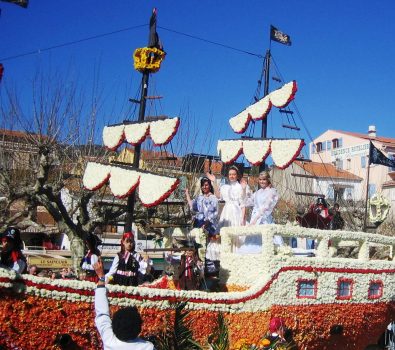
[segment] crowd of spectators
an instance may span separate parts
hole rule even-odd
[[[53,279],[77,279],[77,276],[73,269],[69,267],[60,269],[39,269],[36,265],[32,264],[34,265],[29,265],[27,270],[28,274],[37,276],[42,277],[47,277]]]

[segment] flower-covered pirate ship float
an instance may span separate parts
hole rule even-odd
[[[395,238],[360,232],[318,230],[289,225],[273,225],[230,227],[221,229],[221,263],[220,278],[227,291],[215,292],[177,290],[166,276],[146,286],[132,287],[108,285],[110,303],[112,310],[131,305],[137,305],[144,320],[143,335],[156,335],[163,329],[177,302],[187,301],[186,307],[190,312],[192,330],[195,338],[204,345],[215,327],[218,313],[222,313],[228,325],[231,349],[240,349],[241,343],[259,344],[272,317],[281,317],[292,330],[295,340],[301,349],[364,349],[367,345],[375,343],[387,324],[394,319],[395,268],[394,257]],[[53,341],[58,334],[68,333],[82,349],[96,349],[101,345],[93,320],[93,304],[95,284],[87,281],[69,280],[57,280],[31,275],[19,275],[14,272],[0,268],[0,321],[3,326],[0,332],[0,344],[14,349],[53,349]],[[178,179],[148,173],[138,169],[117,164],[101,164],[92,162],[87,165],[83,180],[85,188],[96,190],[108,183],[113,195],[123,199],[138,190],[141,202],[147,207],[155,205],[167,198],[177,185]],[[218,148],[225,164],[234,161],[242,152],[252,164],[261,164],[270,153],[276,165],[283,168],[291,164],[303,146],[303,139],[274,140],[264,139],[219,141]],[[137,148],[149,134],[155,144],[168,143],[176,132],[180,121],[176,118],[163,121],[126,123],[105,128],[103,132],[104,144],[111,149],[116,149],[125,140]],[[250,120],[264,118],[272,106],[285,106],[295,95],[296,83],[292,82],[263,98],[231,120],[232,129],[240,132]],[[276,247],[273,242],[274,235],[315,239],[318,246],[313,257],[296,256],[288,246]],[[253,254],[238,254],[234,252],[234,240],[240,235],[260,237],[262,242],[261,251]],[[350,243],[359,250],[357,259],[337,257],[337,248]],[[370,247],[387,247],[388,260],[371,260]],[[144,56],[149,50],[140,50],[135,56],[157,69],[152,60]],[[155,52],[154,58],[164,56]]]
[[[129,305],[138,305],[144,321],[144,334],[155,334],[163,329],[167,314],[172,313],[174,302],[187,301],[187,307],[194,320],[192,327],[195,338],[204,344],[214,328],[218,312],[222,312],[228,324],[232,345],[242,338],[256,344],[264,334],[268,323],[273,316],[282,317],[293,332],[295,341],[304,349],[363,349],[368,345],[376,342],[394,316],[395,265],[392,254],[395,246],[395,238],[360,232],[336,231],[309,229],[291,225],[264,225],[258,226],[223,228],[221,232],[221,268],[220,277],[228,288],[227,292],[184,291],[172,288],[166,276],[149,286],[129,287],[108,284],[110,303],[113,309]],[[18,275],[11,271],[0,269],[0,286],[2,294],[0,305],[0,320],[5,327],[0,331],[0,340],[4,338],[26,349],[26,344],[31,344],[31,348],[49,348],[50,341],[58,334],[68,333],[85,349],[93,349],[99,344],[93,321],[93,299],[95,284],[91,282],[72,280],[56,280],[30,275]],[[290,248],[284,247],[278,248],[273,243],[273,235],[285,237],[307,237],[315,239],[318,243],[315,257],[294,256]],[[238,255],[233,252],[233,238],[240,235],[260,235],[262,239],[262,252],[255,254]],[[342,258],[336,255],[337,246],[343,246],[347,243],[359,247],[358,259]],[[388,260],[371,260],[369,250],[377,246],[388,247]],[[40,331],[46,332],[46,337],[34,337]]]

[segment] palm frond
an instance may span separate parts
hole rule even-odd
[[[228,350],[230,345],[229,342],[229,337],[228,326],[224,316],[222,313],[218,313],[218,314],[217,324],[213,334],[217,335],[215,337],[210,343],[212,350]]]
[[[187,303],[187,302],[176,303],[174,307],[175,313],[174,322],[170,328],[170,324],[162,334],[158,337],[156,346],[158,350],[202,350],[203,348],[200,344],[193,339],[193,334],[191,330],[190,330],[193,319],[188,318],[189,312],[184,309]]]

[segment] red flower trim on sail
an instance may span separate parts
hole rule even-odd
[[[244,133],[247,129],[251,120],[251,117],[249,113],[248,112],[248,116],[243,127],[240,129],[236,130],[232,128],[234,132],[240,134]]]
[[[137,182],[132,186],[126,194],[119,196],[114,196],[117,198],[122,199],[127,197],[132,193],[133,193],[139,184],[140,182],[140,177]]]
[[[110,172],[105,179],[93,188],[92,189],[90,188],[86,188],[88,187],[84,186],[84,189],[91,191],[95,191],[99,189],[105,184],[108,182],[111,176]]]
[[[105,144],[105,146],[108,150],[112,151],[116,151],[119,146],[123,143],[125,139],[125,136],[124,131],[120,136],[120,140],[119,138],[118,142],[115,146],[111,147],[110,147]]]
[[[159,204],[169,197],[174,190],[176,189],[180,182],[179,178],[178,180],[177,178],[176,180],[169,190],[165,193],[158,199],[155,202],[151,203],[144,203],[142,202],[143,205],[148,208]]]
[[[180,123],[180,118],[177,118],[177,121],[175,126],[174,126],[172,134],[162,143],[155,143],[153,140],[153,145],[156,146],[163,146],[169,143],[173,138],[176,134],[178,130]]]
[[[128,142],[133,146],[136,146],[140,144],[145,141],[145,140],[149,134],[150,128],[149,124],[148,126],[145,133],[138,141],[133,143],[132,142]]]
[[[224,164],[230,164],[234,162],[243,152],[242,146],[237,153],[233,158],[228,161],[227,162],[223,161]]]
[[[271,110],[272,106],[273,106],[271,101],[270,100],[269,98],[268,106],[266,110],[260,117],[252,118],[251,114],[249,112],[249,116],[251,120],[257,121],[265,119]]]
[[[283,170],[287,168],[289,165],[293,163],[296,158],[297,158],[305,144],[303,140],[302,139],[298,149],[295,153],[291,160],[285,164],[286,165],[280,166],[276,165],[279,169]]]
[[[297,91],[297,83],[294,79],[293,82],[292,92],[288,99],[286,103],[280,106],[275,106],[279,108],[283,108],[287,106],[288,106],[288,105],[295,97],[295,95]]]
[[[254,166],[257,166],[263,163],[270,154],[271,152],[271,146],[270,144],[266,153],[265,153],[261,161],[255,162],[254,163],[250,162],[249,163]],[[247,160],[248,162],[248,159]]]

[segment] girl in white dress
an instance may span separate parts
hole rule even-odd
[[[247,183],[243,178],[239,184],[239,180],[240,175],[237,166],[230,166],[228,173],[229,184],[222,185],[219,190],[215,186],[215,195],[219,198],[225,201],[225,204],[222,211],[218,225],[218,228],[232,226],[241,226],[245,225],[245,211],[246,191]],[[212,174],[206,174],[213,184],[216,184],[216,177]]]
[[[272,215],[272,212],[278,201],[279,197],[276,189],[272,186],[269,172],[263,170],[259,175],[258,181],[260,189],[257,190],[253,195],[253,210],[251,215],[251,219],[249,225],[256,225],[273,224],[274,222]],[[275,244],[280,246],[284,244],[282,237],[274,234],[273,241]],[[254,243],[250,242],[251,246]],[[261,245],[261,242],[256,245]]]
[[[269,224],[274,223],[272,212],[278,201],[278,197],[277,190],[272,186],[269,173],[264,171],[259,174],[258,182],[259,182],[260,189],[255,192],[253,196],[253,212],[252,210],[250,225],[256,225]]]

